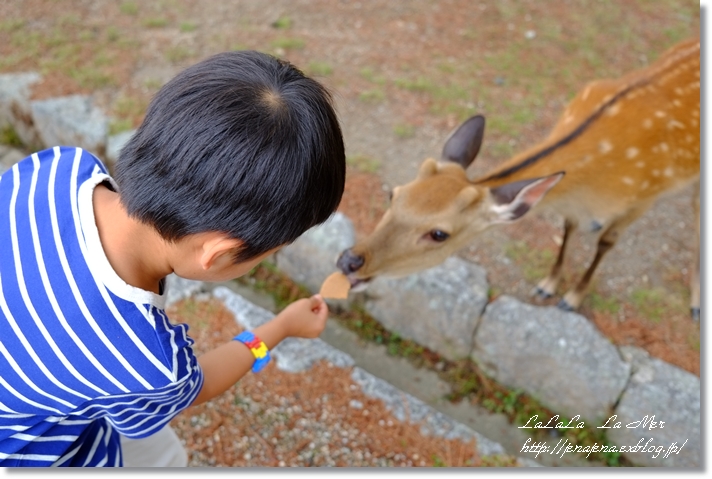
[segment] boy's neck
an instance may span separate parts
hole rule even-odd
[[[169,257],[169,246],[153,228],[130,217],[119,200],[119,195],[100,183],[95,189],[93,195],[93,205],[96,224],[103,249],[109,262],[116,273],[123,281],[132,286],[159,294],[159,281],[172,272]]]

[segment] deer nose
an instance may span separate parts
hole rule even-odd
[[[351,249],[348,249],[343,251],[336,262],[336,266],[345,274],[353,273],[362,267],[365,261],[363,256],[355,255]]]

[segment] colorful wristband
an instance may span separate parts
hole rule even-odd
[[[255,361],[252,367],[252,372],[256,373],[262,370],[267,364],[271,358],[269,350],[263,341],[249,331],[243,331],[233,339],[241,342],[247,346],[255,357]]]

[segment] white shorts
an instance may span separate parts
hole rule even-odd
[[[124,467],[186,467],[188,463],[187,454],[178,437],[169,425],[158,432],[148,437],[140,439],[132,439],[121,436],[121,443]]]

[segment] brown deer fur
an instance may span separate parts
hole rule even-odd
[[[699,241],[700,81],[699,39],[695,38],[674,46],[648,67],[630,73],[616,80],[599,80],[586,85],[570,103],[546,139],[514,156],[480,178],[471,181],[464,171],[478,154],[484,131],[484,118],[477,116],[466,120],[448,139],[443,150],[443,163],[428,159],[422,164],[417,178],[410,183],[394,188],[391,205],[372,234],[341,254],[337,264],[355,285],[378,275],[401,276],[438,264],[474,239],[478,233],[494,224],[514,221],[535,206],[552,208],[565,218],[565,230],[559,255],[550,274],[539,283],[536,293],[542,296],[554,295],[559,282],[568,238],[577,227],[599,231],[598,247],[595,258],[577,285],[566,294],[559,305],[566,309],[578,309],[599,262],[627,226],[645,212],[659,196],[694,183],[698,185],[693,203],[697,217],[696,233]],[[697,259],[691,279],[691,308],[696,318],[699,314],[699,263]]]

